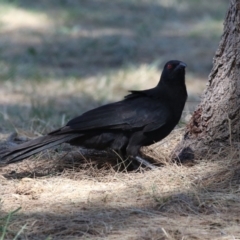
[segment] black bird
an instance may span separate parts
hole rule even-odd
[[[165,64],[160,80],[156,87],[147,90],[139,91],[132,91],[121,101],[104,105],[89,111],[69,121],[65,126],[46,135],[19,145],[14,147],[6,152],[2,158],[7,164],[17,162],[41,151],[63,143],[67,143],[89,149],[102,150],[111,149],[119,153],[124,159],[129,157],[147,165],[147,161],[140,157],[140,147],[150,145],[165,138],[174,128],[179,121],[187,98],[187,93],[185,83],[185,70],[186,64],[177,60],[171,60]]]

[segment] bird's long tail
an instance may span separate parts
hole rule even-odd
[[[70,133],[72,134],[54,135],[49,135],[37,138],[38,139],[31,140],[22,144],[16,146],[8,150],[6,150],[1,158],[0,163],[8,164],[20,161],[35,154],[39,152],[50,148],[60,144],[63,143],[67,142],[76,138],[80,136],[82,134],[74,134]]]

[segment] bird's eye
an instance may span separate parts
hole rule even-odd
[[[172,69],[173,66],[170,64],[168,64],[167,67],[167,69]]]

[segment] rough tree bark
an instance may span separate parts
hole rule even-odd
[[[209,76],[207,87],[202,96],[202,100],[195,111],[189,123],[187,124],[185,133],[182,141],[176,148],[174,156],[183,161],[189,159],[206,157],[206,153],[217,153],[228,145],[232,145],[240,140],[240,0],[231,0],[224,24],[224,29],[218,49],[213,60],[213,67]]]

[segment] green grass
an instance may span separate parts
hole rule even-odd
[[[8,229],[9,225],[12,220],[13,216],[21,209],[20,207],[18,208],[17,209],[13,211],[8,213],[5,217],[1,217],[0,220],[0,240],[5,240],[8,234],[8,232],[11,232]],[[20,230],[15,234],[13,235],[15,235],[13,239],[13,240],[17,240],[20,235],[24,230],[26,226],[25,224],[24,226],[22,226]],[[13,234],[12,231],[11,234]]]

